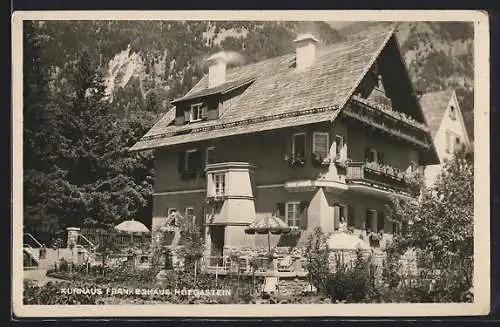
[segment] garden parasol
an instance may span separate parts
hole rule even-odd
[[[270,234],[274,234],[277,235],[286,233],[290,232],[291,228],[282,220],[276,216],[267,216],[258,218],[249,225],[245,230],[246,234],[268,234],[268,249],[270,253]]]
[[[131,235],[131,241],[133,241],[133,234],[144,234],[149,232],[149,230],[145,225],[140,222],[133,219],[129,220],[126,220],[114,227],[116,229],[115,230],[123,232],[128,233]]]
[[[346,250],[350,251],[358,249],[365,250],[369,250],[370,248],[369,244],[360,239],[356,236],[352,234],[344,232],[335,232],[331,234],[327,240],[327,245],[329,250],[341,251],[342,257],[342,262],[344,259],[344,251]]]

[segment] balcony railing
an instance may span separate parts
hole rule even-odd
[[[427,135],[428,128],[423,124],[418,122],[404,113],[397,111],[380,104],[355,96],[354,95],[343,112],[345,116],[365,124],[403,140],[425,148],[427,148],[431,145]]]
[[[346,182],[352,184],[358,184],[375,187],[390,191],[397,191],[411,195],[418,193],[419,188],[414,182],[412,177],[405,172],[387,165],[381,165],[377,163],[349,162],[347,166]]]

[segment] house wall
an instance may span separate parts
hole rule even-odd
[[[325,124],[318,124],[295,128],[281,129],[263,133],[224,138],[199,142],[194,145],[158,150],[155,156],[155,192],[161,192],[181,190],[206,189],[206,178],[201,176],[190,180],[181,180],[178,171],[178,161],[179,151],[194,148],[200,148],[205,149],[210,146],[215,146],[216,162],[239,161],[253,163],[256,167],[254,180],[257,185],[281,184],[289,181],[304,180],[317,180],[342,181],[344,176],[337,174],[336,166],[332,164],[326,167],[317,167],[312,164],[312,136],[314,132],[328,132],[332,159],[335,152],[335,135],[341,135],[344,139],[345,145],[343,149],[344,156],[356,161],[364,161],[364,153],[366,145],[384,153],[385,162],[395,167],[406,170],[412,161],[418,162],[418,152],[414,149],[393,143],[389,143],[386,139],[379,138],[365,129],[352,129],[341,121],[337,121],[332,127]],[[293,133],[306,132],[306,163],[304,167],[290,167],[284,157],[291,152],[291,140]]]
[[[277,203],[285,203],[291,201],[309,201],[307,230],[299,237],[270,235],[271,246],[294,246],[305,243],[308,233],[318,226],[322,228],[325,233],[334,232],[334,212],[333,207],[335,203],[354,206],[355,210],[355,233],[359,235],[363,234],[366,208],[384,212],[386,202],[383,198],[366,195],[351,191],[346,191],[334,194],[321,188],[313,188],[306,191],[297,190],[291,192],[283,187],[285,182],[305,180],[345,181],[345,175],[338,175],[334,164],[324,167],[312,166],[312,132],[328,132],[332,159],[335,153],[335,135],[343,136],[345,143],[341,151],[344,158],[349,158],[355,161],[364,161],[365,146],[371,147],[384,153],[385,163],[401,169],[407,169],[412,161],[418,162],[418,155],[417,151],[377,137],[365,129],[354,129],[340,120],[331,125],[318,124],[297,128],[282,129],[257,134],[203,141],[196,144],[160,150],[156,152],[155,161],[156,173],[153,212],[153,231],[165,222],[169,208],[175,208],[182,214],[186,207],[195,207],[196,222],[201,225],[205,222],[204,206],[206,197],[207,177],[198,177],[192,180],[183,180],[179,178],[178,167],[178,157],[179,151],[196,147],[205,149],[210,146],[215,146],[215,162],[226,162],[235,161],[248,162],[256,166],[252,179],[256,216],[261,217],[274,214],[277,209]],[[225,245],[230,246],[240,246],[251,243],[255,246],[268,248],[268,235],[257,235],[250,238],[244,234],[244,225],[227,227],[225,233]],[[292,134],[306,131],[306,166],[293,168],[285,161],[285,156],[290,153]],[[222,210],[229,210],[230,205],[237,204],[237,200],[229,199],[224,202]],[[386,222],[385,230],[389,239],[392,232],[392,225]],[[248,209],[248,224],[256,218]],[[239,216],[239,223],[244,223],[244,217]],[[226,188],[231,188],[229,179]]]
[[[441,163],[444,163],[444,161],[452,158],[453,153],[447,152],[446,145],[447,147],[446,131],[450,131],[455,134],[461,139],[463,144],[468,145],[470,144],[463,120],[460,108],[455,96],[453,96],[450,100],[448,104],[439,128],[435,135],[433,141]],[[432,165],[425,167],[425,181],[428,186],[432,185],[441,171],[442,164],[435,165]],[[455,108],[456,116],[455,120],[451,119],[450,112],[452,106]]]

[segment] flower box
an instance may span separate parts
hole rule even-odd
[[[285,161],[287,161],[290,167],[301,167],[305,165],[305,159],[303,155],[298,153],[298,154],[285,155]]]

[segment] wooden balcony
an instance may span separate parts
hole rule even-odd
[[[392,192],[396,192],[411,196],[418,194],[419,188],[413,184],[410,178],[406,173],[388,166],[381,166],[374,163],[354,162],[350,162],[347,166],[346,182],[351,185],[360,185],[372,188],[376,191],[377,190]]]
[[[431,146],[431,141],[428,136],[428,129],[425,125],[404,114],[386,106],[357,96],[353,96],[346,106],[343,112],[344,117],[385,134],[402,141],[408,143],[427,149]]]

